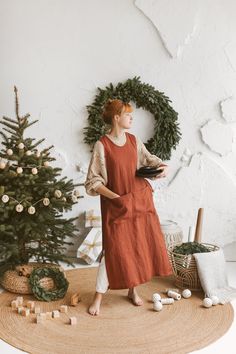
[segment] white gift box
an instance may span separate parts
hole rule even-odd
[[[77,257],[83,259],[87,262],[86,263],[90,264],[94,263],[100,254],[102,250],[102,232],[101,228],[92,228],[81,245],[80,246],[77,251]]]
[[[91,210],[86,211],[85,214],[85,227],[101,227],[101,214],[99,210],[89,209]]]

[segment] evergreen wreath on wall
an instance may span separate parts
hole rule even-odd
[[[172,102],[164,93],[157,90],[151,85],[141,82],[139,77],[134,77],[133,79],[129,79],[122,83],[118,83],[115,88],[111,82],[105,89],[98,88],[98,94],[96,95],[93,103],[87,106],[89,125],[84,128],[85,132],[84,142],[92,146],[91,153],[95,143],[103,135],[108,133],[110,126],[103,121],[102,114],[104,106],[108,99],[113,99],[118,98],[127,103],[131,101],[134,102],[137,108],[142,108],[152,114],[155,120],[154,127],[154,135],[145,143],[144,143],[149,152],[159,157],[163,160],[169,160],[171,157],[171,150],[175,149],[180,140],[181,136],[178,120],[178,114],[171,106],[169,102]]]

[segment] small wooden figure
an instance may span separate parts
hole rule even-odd
[[[65,313],[69,312],[68,311],[68,309],[67,305],[61,305],[60,308],[60,312]]]
[[[23,297],[17,297],[16,299],[18,303],[18,305],[23,305]]]
[[[30,312],[30,309],[28,308],[23,308],[21,314],[26,317],[29,316]]]
[[[44,313],[39,313],[38,315],[37,313],[36,322],[38,324],[40,324],[45,322],[46,318],[46,314]]]
[[[35,306],[35,302],[33,301],[27,301],[27,308],[30,308],[28,309],[33,310]]]
[[[40,307],[39,306],[35,306],[34,309],[33,309],[35,314],[39,314],[40,312]]]
[[[71,317],[69,318],[70,322],[71,325],[76,325],[77,323],[77,318],[75,317]]]
[[[57,310],[53,310],[52,313],[53,318],[59,318],[60,316],[60,312]]]
[[[11,305],[12,309],[17,309],[18,305],[18,301],[17,300],[13,300],[12,302],[11,300]]]
[[[52,317],[52,312],[46,312],[46,319],[51,319]]]
[[[70,300],[70,304],[71,306],[75,306],[77,305],[80,300],[81,302],[80,294],[78,293],[76,293],[72,295]]]
[[[20,314],[21,314],[24,308],[23,306],[18,306],[17,310],[19,315]]]

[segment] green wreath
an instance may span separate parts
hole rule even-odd
[[[152,137],[145,143],[144,143],[149,152],[159,157],[163,160],[169,160],[171,156],[171,149],[175,149],[181,138],[181,133],[179,129],[178,117],[178,113],[170,106],[169,102],[172,102],[164,93],[157,90],[152,86],[141,82],[139,77],[134,77],[133,79],[129,79],[123,83],[118,83],[115,88],[112,83],[104,89],[98,88],[99,93],[95,97],[93,104],[87,106],[89,126],[83,128],[85,131],[85,135],[84,142],[92,146],[91,152],[96,141],[103,135],[107,133],[110,127],[101,118],[104,106],[107,100],[117,98],[127,102],[133,101],[137,108],[142,108],[152,114],[155,120],[153,137]]]
[[[59,269],[55,268],[43,267],[45,268],[37,268],[32,271],[29,278],[29,283],[31,287],[33,293],[38,300],[49,301],[53,301],[64,297],[68,288],[69,284],[68,280],[66,279],[64,275]],[[44,289],[40,284],[40,280],[45,277],[48,277],[52,279],[53,279],[56,289],[48,290]]]

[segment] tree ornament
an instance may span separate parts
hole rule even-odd
[[[48,167],[49,166],[49,162],[47,161],[46,161],[43,163],[44,167]]]
[[[13,150],[11,149],[7,149],[7,155],[11,156],[12,154],[13,156]]]
[[[34,206],[30,206],[28,209],[28,213],[32,215],[35,214],[36,210]]]
[[[18,213],[19,211],[19,213],[23,211],[23,205],[21,204],[17,204],[15,208]]]
[[[23,168],[21,167],[17,167],[17,170],[16,170],[18,174],[21,174],[23,172]]]
[[[41,154],[38,150],[36,153],[36,157],[38,158],[42,155]]]
[[[1,196],[3,197],[1,198],[3,203],[7,203],[9,200],[9,196],[5,194],[6,195]]]
[[[31,150],[27,150],[25,154],[28,156],[31,156],[32,155],[32,151]]]
[[[36,175],[38,172],[37,168],[34,167],[34,169],[33,167],[31,171],[33,175]]]
[[[137,108],[142,108],[152,114],[155,121],[153,131],[153,136],[144,144],[150,153],[158,156],[163,160],[169,160],[171,157],[171,150],[176,149],[181,137],[178,120],[178,114],[171,106],[169,102],[172,102],[164,93],[157,90],[152,86],[141,82],[139,77],[134,77],[133,79],[129,79],[123,83],[119,82],[115,88],[112,83],[104,89],[98,88],[99,91],[92,104],[87,106],[89,125],[84,128],[85,132],[84,142],[92,146],[93,147],[96,141],[103,135],[109,131],[110,126],[104,123],[102,116],[103,109],[108,99],[120,99],[125,102],[134,102]]]
[[[79,197],[80,195],[80,191],[78,190],[74,190],[74,192],[73,192],[76,197]]]
[[[78,198],[74,195],[73,194],[71,198],[74,203],[76,203],[78,200]]]
[[[0,169],[5,169],[6,165],[7,164],[3,161],[1,161],[0,164]]]
[[[62,196],[62,192],[59,190],[55,190],[54,195],[56,198],[60,198]]]
[[[65,196],[64,198],[63,196],[62,201],[66,202],[67,200]]]
[[[29,278],[29,283],[31,287],[32,291],[34,295],[38,300],[47,301],[54,301],[60,299],[64,297],[67,291],[69,284],[68,280],[65,277],[64,273],[59,270],[60,269],[54,268],[45,267],[43,268],[37,268],[32,271]],[[51,290],[44,289],[40,284],[40,280],[45,277],[50,278],[52,279],[56,287]]]
[[[51,203],[50,202],[49,198],[46,198],[46,196],[43,200],[43,204],[46,206],[47,206]]]
[[[24,143],[23,144],[22,142],[18,144],[18,148],[20,149],[24,149],[25,146]]]

